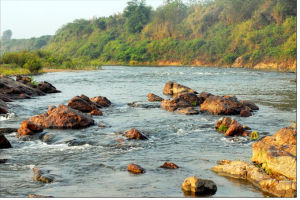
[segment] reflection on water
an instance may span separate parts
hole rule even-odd
[[[263,197],[262,193],[252,185],[233,179],[224,178],[209,170],[218,160],[227,159],[236,159],[249,161],[251,157],[252,142],[245,138],[234,139],[225,137],[215,131],[214,127],[220,116],[215,116],[203,113],[195,116],[187,116],[168,112],[158,108],[149,108],[146,95],[150,92],[168,98],[162,94],[164,84],[168,81],[173,80],[190,87],[199,92],[205,91],[218,95],[234,94],[239,98],[255,102],[261,109],[248,118],[234,117],[240,122],[259,132],[273,133],[282,127],[290,125],[290,120],[296,120],[296,84],[289,81],[297,76],[291,73],[261,72],[242,69],[205,68],[189,67],[103,67],[104,70],[49,73],[33,77],[38,81],[44,80],[53,83],[62,93],[55,94],[9,103],[11,114],[0,118],[0,127],[19,127],[22,120],[28,119],[32,116],[45,112],[50,105],[67,104],[68,100],[77,95],[84,94],[90,97],[97,96],[105,96],[112,101],[113,105],[108,108],[101,109],[104,115],[94,117],[96,124],[104,124],[108,126],[101,129],[95,126],[80,130],[44,130],[53,137],[46,143],[40,140],[22,141],[16,138],[15,133],[5,135],[15,148],[0,151],[0,159],[9,159],[4,163],[0,163],[0,175],[1,179],[0,192],[0,197],[24,197],[31,193],[61,197],[185,197],[180,187],[185,177],[196,176],[216,182],[218,188],[217,193],[212,197]],[[32,181],[33,173],[31,169],[35,166],[46,168],[57,178],[55,182],[50,184],[42,184]],[[115,133],[136,127],[150,138],[146,141],[116,141],[123,137]],[[146,169],[146,173],[138,176],[128,173],[126,167],[132,161]],[[166,161],[173,162],[181,168],[174,170],[163,170],[158,167]],[[138,102],[140,107],[135,108],[127,105],[133,101]]]

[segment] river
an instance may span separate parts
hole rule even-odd
[[[0,151],[0,158],[8,159],[6,163],[0,165],[0,197],[25,197],[30,194],[50,195],[56,197],[184,197],[181,187],[183,180],[190,176],[196,176],[214,181],[217,185],[217,193],[212,197],[263,197],[262,192],[250,184],[241,181],[220,176],[209,170],[218,160],[225,159],[250,161],[252,154],[252,142],[247,137],[227,138],[215,131],[215,124],[222,117],[203,113],[193,116],[189,116],[168,112],[159,108],[133,108],[126,104],[135,101],[147,104],[147,94],[150,92],[166,98],[162,93],[165,82],[172,80],[189,87],[199,92],[205,91],[217,95],[234,95],[241,100],[251,100],[261,108],[253,116],[246,118],[235,116],[237,121],[261,133],[259,137],[275,133],[280,128],[291,125],[292,120],[296,121],[296,83],[289,81],[297,78],[295,73],[268,72],[234,68],[196,67],[137,67],[105,66],[101,70],[91,71],[57,72],[34,76],[35,81],[47,81],[53,84],[61,93],[53,94],[9,103],[11,113],[8,118],[1,117],[0,127],[19,127],[22,121],[34,115],[44,113],[50,105],[66,104],[74,96],[84,94],[90,97],[99,96],[106,96],[114,105],[103,110],[103,116],[93,116],[95,122],[104,124],[109,127],[101,129],[96,126],[78,130],[44,130],[57,136],[48,145],[40,140],[22,141],[16,138],[16,133],[6,134],[7,139],[11,142],[13,148]],[[116,140],[122,137],[114,133],[121,131],[125,131],[131,128],[137,128],[150,138],[145,141],[125,141],[121,143]],[[33,181],[33,166],[51,170],[51,174],[55,176],[55,181],[49,184],[45,184]],[[146,170],[146,174],[134,175],[127,172],[126,167],[131,162],[141,165]],[[172,161],[181,168],[174,170],[167,170],[158,167],[166,161]]]

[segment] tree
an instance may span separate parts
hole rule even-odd
[[[2,40],[4,41],[8,41],[11,40],[12,35],[12,31],[9,29],[5,31],[4,31],[2,36]]]
[[[150,21],[151,7],[146,6],[144,0],[138,1],[140,0],[132,0],[134,1],[129,1],[127,4],[129,5],[125,8],[124,12],[124,16],[126,19],[125,26],[128,32],[133,33],[141,32],[141,31],[148,22]]]

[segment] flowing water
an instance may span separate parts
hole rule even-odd
[[[176,67],[114,67],[108,66],[96,71],[57,72],[45,74],[33,77],[37,81],[46,80],[63,92],[24,100],[15,101],[9,104],[11,113],[8,118],[1,116],[0,127],[19,127],[22,120],[28,119],[32,116],[46,112],[49,105],[67,104],[68,100],[77,95],[84,94],[90,97],[99,96],[105,96],[112,101],[113,105],[109,108],[101,109],[105,115],[93,117],[96,123],[106,124],[107,128],[101,129],[96,126],[78,130],[44,130],[55,135],[52,142],[48,144],[44,143],[40,140],[22,141],[17,138],[15,133],[5,135],[14,147],[10,149],[0,150],[0,159],[7,158],[7,162],[0,165],[0,197],[25,197],[29,194],[51,195],[57,197],[185,197],[180,187],[185,177],[194,176],[212,180],[217,184],[217,193],[212,197],[262,197],[263,195],[257,188],[245,182],[220,176],[209,170],[218,160],[226,159],[250,161],[253,142],[246,138],[227,138],[215,131],[214,127],[220,117],[204,113],[193,116],[189,116],[168,112],[159,108],[133,108],[126,104],[135,101],[147,104],[147,94],[151,92],[164,97],[162,93],[165,82],[172,80],[192,88],[199,92],[205,91],[217,95],[235,95],[239,99],[251,100],[261,108],[254,115],[248,118],[235,117],[237,121],[259,132],[265,132],[259,136],[272,134],[283,127],[291,125],[291,121],[296,119],[296,84],[290,81],[296,79],[296,74],[292,73],[267,72],[228,68]],[[137,128],[150,138],[145,141],[125,141],[121,143],[117,141],[121,136],[114,133],[121,131],[125,131],[131,128]],[[50,170],[55,179],[54,183],[46,184],[33,181],[33,173],[32,168],[36,166]],[[126,167],[131,162],[141,165],[146,170],[146,174],[134,175],[127,172]],[[157,168],[166,161],[172,161],[181,168],[174,170],[168,170]]]

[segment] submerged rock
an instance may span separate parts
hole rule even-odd
[[[160,166],[160,168],[171,169],[175,169],[179,168],[177,165],[171,162],[165,162],[164,164]]]
[[[165,99],[163,99],[163,98],[159,96],[152,93],[149,93],[148,96],[148,101],[151,102],[159,101],[159,102]]]
[[[252,164],[246,162],[240,161],[234,161],[224,160],[221,162],[219,162],[220,165],[215,166],[210,169],[220,175],[241,179],[244,179],[249,181],[253,184],[258,187],[263,191],[278,197],[296,197],[296,182],[281,177],[281,179],[276,179],[269,175],[263,170],[259,168]]]
[[[177,83],[172,81],[170,81],[166,83],[163,90],[163,94],[170,95],[175,95],[181,93],[193,93],[197,94],[197,92],[192,89],[188,87]]]
[[[132,173],[137,174],[145,173],[145,170],[140,166],[136,164],[132,163],[128,165],[127,170]]]
[[[30,118],[30,121],[36,124],[45,128],[52,128],[67,129],[71,129],[84,128],[94,124],[94,120],[92,119],[90,115],[88,115],[64,105],[60,105],[57,107],[53,107],[43,114],[35,116]]]
[[[130,139],[144,140],[149,139],[141,133],[139,133],[141,132],[137,130],[132,128],[132,129],[129,130],[125,132],[125,136]]]
[[[12,148],[12,147],[10,143],[3,134],[0,133],[0,149]]]
[[[127,104],[131,107],[142,108],[147,108],[145,109],[152,108],[160,108],[160,104],[156,104],[144,103],[134,102],[132,102]]]
[[[189,107],[185,108],[178,108],[176,111],[181,114],[191,115],[195,115],[199,114],[199,111],[195,109],[192,107]]]
[[[251,161],[257,163],[262,164],[262,168],[270,171],[270,173],[283,175],[292,180],[296,180],[296,170],[297,160],[296,155],[297,135],[295,126],[289,126],[291,127],[282,128],[272,136],[266,136],[261,140],[253,144],[253,153]]]
[[[0,134],[7,134],[15,132],[19,131],[18,130],[17,128],[0,128]]]
[[[23,136],[36,135],[34,134],[39,133],[43,131],[43,128],[36,124],[30,121],[26,120],[24,120],[21,124],[20,129],[19,127],[17,136]]]
[[[101,111],[97,109],[93,110],[89,113],[92,115],[98,116],[102,116],[103,115],[102,111]]]
[[[245,126],[242,125],[232,118],[230,117],[223,117],[222,119],[217,122],[216,126],[215,126],[217,131],[221,133],[225,134],[225,136],[246,136],[250,134],[250,132],[245,131],[250,129],[249,128]]]
[[[0,99],[0,114],[7,114],[8,112],[8,108],[6,102],[4,102],[4,101]]]
[[[44,170],[36,168],[33,168],[34,175],[33,178],[35,181],[39,181],[45,183],[50,183],[54,181],[54,177],[53,176],[49,174],[49,170]]]
[[[30,194],[29,193],[28,198],[55,198],[52,196],[47,196],[35,194]]]
[[[198,177],[192,176],[194,177],[189,177],[185,179],[181,186],[182,190],[186,193],[190,193],[198,195],[211,195],[215,194],[217,190],[217,186],[216,185],[213,181],[204,179],[196,178]]]
[[[107,97],[101,96],[97,96],[89,99],[94,103],[95,103],[96,106],[100,108],[105,107],[109,107],[111,105],[111,101],[106,98]]]

